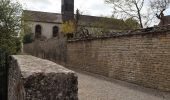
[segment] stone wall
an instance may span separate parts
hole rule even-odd
[[[60,59],[59,62],[63,62],[63,64],[68,67],[82,70],[102,75],[108,77],[125,81],[141,85],[147,87],[159,89],[165,91],[170,91],[170,54],[170,32],[164,31],[160,32],[154,32],[131,34],[120,35],[116,35],[112,37],[96,38],[92,39],[74,40],[69,41],[65,44],[67,49],[63,51],[61,49],[57,49],[46,52],[45,55],[51,54],[57,56],[49,57],[44,57],[44,58],[58,62],[58,56],[55,54],[57,53],[65,55],[59,57],[63,58],[64,56],[64,60]],[[47,43],[45,47],[39,49],[43,51],[48,45]],[[39,53],[40,57],[45,54],[43,53]],[[51,48],[55,48],[56,47],[50,44]],[[29,46],[25,45],[26,52],[28,47]],[[33,53],[29,53],[33,55]]]
[[[46,59],[50,60],[59,64],[62,64],[66,62],[67,58],[67,50],[66,39],[63,39],[53,38],[51,39],[46,40],[40,41],[42,40],[36,40],[32,43],[26,44],[24,46],[24,52],[40,58]]]
[[[8,96],[8,100],[78,100],[78,87],[77,76],[74,72],[67,69],[50,61],[40,59],[32,56],[24,55],[16,55],[11,57],[10,64],[9,73]]]
[[[163,33],[153,33],[133,35],[128,35],[111,38],[97,39],[93,40],[73,41],[68,43],[67,47],[68,51],[67,52],[67,66],[69,67],[83,70],[102,75],[112,78],[121,80],[134,83],[148,87],[159,89],[165,91],[170,91],[170,38],[170,34],[165,32]]]

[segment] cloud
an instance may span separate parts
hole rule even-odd
[[[112,10],[111,5],[109,5],[105,4],[104,0],[74,0],[75,2],[75,11],[77,8],[82,12],[84,13],[82,14],[88,15],[99,16],[103,15],[101,16],[111,16],[112,14]],[[61,13],[61,0],[18,0],[24,7],[24,9],[31,10],[41,11],[48,12],[52,12]],[[170,15],[170,9],[169,9],[165,11],[165,15]],[[148,11],[144,9],[143,11],[147,12],[145,11]]]
[[[75,7],[79,9],[84,13],[82,14],[87,14],[97,16],[103,15],[104,16],[112,15],[112,8],[105,4],[104,1],[105,0],[85,0],[87,1],[83,0],[75,0]]]
[[[84,14],[96,16],[101,16],[99,15],[108,16],[112,15],[112,10],[109,6],[104,3],[104,0],[75,0],[75,11],[77,8],[84,13],[82,14]],[[53,12],[60,13],[61,11],[61,0],[18,0],[24,7],[24,9],[31,10],[43,11],[48,12]]]

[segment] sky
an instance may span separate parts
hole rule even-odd
[[[77,8],[80,9],[80,13],[81,11],[84,15],[101,16],[111,16],[112,14],[112,10],[111,6],[105,3],[104,0],[75,0],[75,11]],[[42,11],[46,12],[50,12],[61,13],[61,0],[17,0],[23,5],[24,9],[31,10]]]
[[[75,11],[78,7],[83,14],[84,15],[101,16],[108,16],[108,17],[112,15],[112,9],[111,5],[106,4],[104,1],[105,0],[75,0]],[[24,9],[31,10],[42,11],[46,12],[50,12],[61,13],[61,0],[17,0],[23,5]],[[170,15],[170,9],[169,9],[165,11],[165,15]]]
[[[75,7],[74,8],[76,12],[76,9],[79,9],[82,14],[85,15],[98,16],[111,17],[113,12],[112,10],[112,6],[108,4],[105,3],[105,0],[74,0]],[[61,13],[61,0],[15,0],[13,1],[18,1],[22,4],[24,9],[26,10],[30,10],[39,11],[48,12]],[[160,22],[157,20],[156,19],[155,22],[153,22],[149,25],[152,26],[156,24]],[[170,9],[169,9],[164,12],[165,15],[170,15]],[[146,11],[147,13],[147,10],[143,10],[144,12]],[[145,9],[145,8],[146,7],[142,8]]]

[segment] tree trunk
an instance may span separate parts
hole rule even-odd
[[[137,10],[138,18],[140,23],[140,27],[143,28],[143,25],[141,17],[140,10],[138,6],[137,2],[134,2],[135,5]]]
[[[138,13],[140,24],[141,28],[143,28],[143,25],[140,13],[140,11],[138,11]]]

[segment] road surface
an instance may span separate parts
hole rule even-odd
[[[141,86],[136,85],[125,82],[120,81],[107,78],[97,75],[83,72],[77,71],[78,77],[79,87],[78,85],[79,91],[79,100],[170,100],[170,92],[161,92],[157,90],[153,89],[145,88]]]

